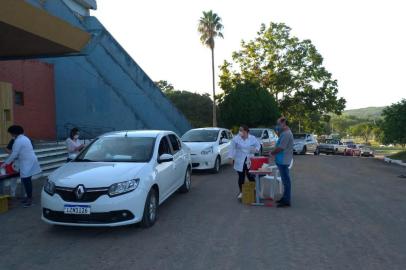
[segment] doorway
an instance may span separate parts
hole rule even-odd
[[[12,125],[13,123],[13,95],[12,84],[4,82],[0,82],[0,145],[4,145],[8,144],[8,143],[11,138],[7,131],[8,127]]]

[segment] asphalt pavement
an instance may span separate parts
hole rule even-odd
[[[376,159],[338,156],[296,156],[293,171],[293,199],[291,208],[257,207],[243,205],[236,200],[237,190],[237,176],[230,166],[224,167],[220,174],[201,173],[193,175],[192,191],[187,194],[176,194],[161,206],[157,224],[149,229],[132,226],[116,228],[86,228],[49,226],[40,220],[41,211],[37,195],[35,207],[25,209],[19,206],[4,214],[0,214],[0,270],[89,269],[189,269],[313,269],[369,269],[406,269],[406,179],[397,176],[405,173],[405,168],[384,163]]]

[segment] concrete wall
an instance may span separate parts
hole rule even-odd
[[[14,123],[23,126],[27,135],[32,139],[51,140],[56,139],[55,116],[54,73],[52,64],[43,63],[38,61],[0,61],[0,81],[8,82],[12,84],[14,92],[16,91],[23,92],[24,96],[24,105],[18,105],[14,104],[13,108],[14,112]]]
[[[153,83],[153,82],[95,17],[86,16],[82,17],[75,15],[62,0],[46,1],[41,5],[37,0],[27,0],[55,15],[87,31],[92,34],[92,40],[83,52],[83,56],[48,58],[42,60],[55,65],[55,81],[56,117],[57,134],[59,138],[65,138],[68,126],[77,126],[87,128],[90,133],[99,130],[152,129],[160,129],[171,130],[181,135],[191,127],[189,122]]]

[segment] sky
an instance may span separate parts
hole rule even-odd
[[[215,56],[216,68],[225,60],[231,60],[231,52],[239,50],[241,40],[250,40],[254,38],[262,23],[283,22],[292,28],[292,34],[300,39],[310,39],[324,58],[324,65],[338,82],[339,88],[339,96],[347,100],[347,109],[389,105],[406,97],[406,1],[402,0],[260,0],[109,0],[97,0],[98,9],[92,12],[149,76],[153,81],[166,80],[174,85],[176,89],[202,93],[211,93],[211,57],[210,50],[201,44],[197,30],[198,21],[203,11],[212,10],[222,18],[224,39],[216,40]],[[221,90],[217,85],[217,92]]]

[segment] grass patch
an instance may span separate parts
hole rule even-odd
[[[403,160],[401,161],[406,162],[406,151],[402,151],[400,152],[399,152],[389,156],[389,158],[397,160]]]

